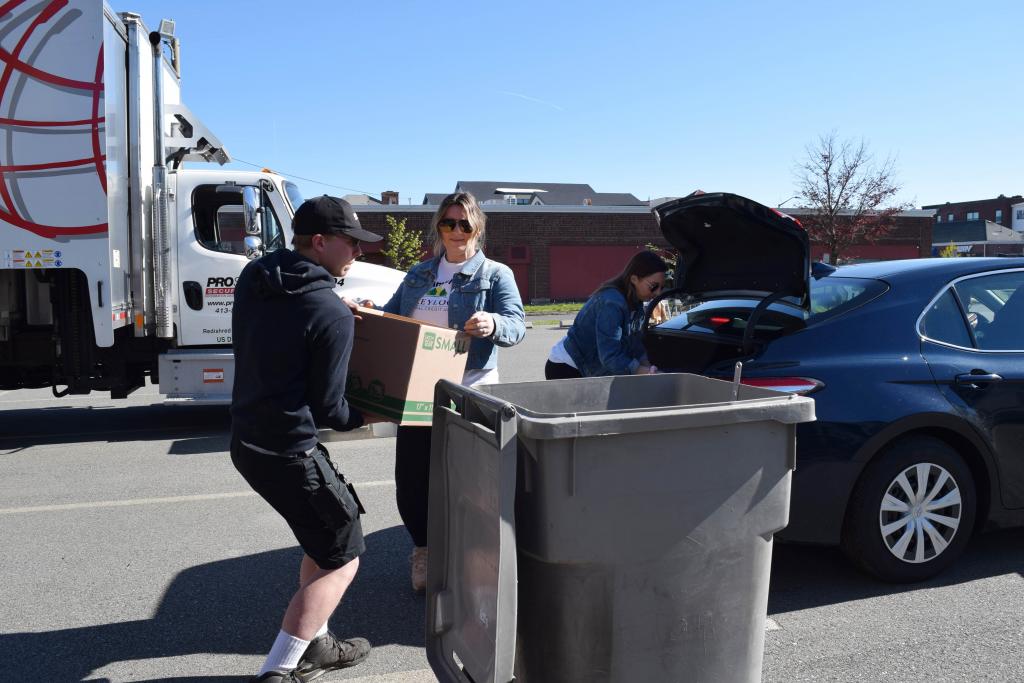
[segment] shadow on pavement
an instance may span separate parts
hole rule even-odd
[[[265,655],[276,636],[286,605],[296,587],[301,551],[296,547],[203,564],[180,572],[169,585],[152,619],[99,625],[45,632],[0,634],[0,670],[8,680],[82,681],[93,671],[113,663],[203,653]],[[355,582],[331,620],[331,627],[339,636],[356,635],[366,637],[375,645],[397,644],[423,647],[424,600],[412,593],[408,583],[408,554],[412,547],[403,527],[398,526],[371,533],[366,538],[367,547]],[[178,682],[211,680],[209,676],[159,679]],[[239,672],[239,676],[216,677],[223,681],[245,680],[254,672]]]
[[[1024,529],[1014,529],[977,535],[957,562],[942,574],[925,582],[910,584],[894,584],[881,582],[857,570],[838,548],[816,547],[779,543],[774,546],[768,614],[792,611],[862,599],[954,585],[990,577],[1013,573],[1024,574]]]
[[[47,444],[70,444],[100,441],[115,442],[165,440],[183,434],[208,434],[212,432],[226,432],[230,430],[230,418],[227,406],[179,406],[143,405],[138,406],[112,407],[70,406],[22,409],[6,409],[0,412],[0,449],[14,449]]]

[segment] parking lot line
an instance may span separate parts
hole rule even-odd
[[[253,491],[241,491],[212,494],[145,498],[119,500],[97,501],[89,502],[4,508],[0,508],[0,515],[8,515],[41,512],[50,512],[143,505],[184,503],[255,496]],[[381,480],[366,482],[353,482],[361,488],[391,486],[395,484],[394,480]]]

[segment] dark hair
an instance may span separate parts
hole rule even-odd
[[[635,276],[641,279],[656,273],[664,273],[668,271],[668,263],[653,251],[645,250],[638,252],[632,256],[621,273],[601,284],[595,292],[608,288],[617,289],[624,296],[631,307],[637,306],[640,302],[631,283],[631,277]]]

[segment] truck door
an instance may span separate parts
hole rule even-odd
[[[242,269],[249,262],[245,254],[242,194],[239,186],[207,184],[196,186],[187,207],[182,201],[183,215],[179,217],[178,280],[179,346],[231,346],[231,319],[235,283]],[[281,194],[260,189],[262,238],[265,250],[270,251],[286,246],[279,213],[286,210],[282,201],[273,203],[270,196]]]

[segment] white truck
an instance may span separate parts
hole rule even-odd
[[[121,399],[150,379],[171,402],[221,402],[229,400],[233,377],[231,313],[235,280],[248,259],[289,245],[292,214],[302,200],[297,187],[278,174],[220,169],[230,159],[222,144],[181,102],[179,52],[172,22],[162,20],[159,31],[149,32],[135,13],[115,14],[103,0],[12,1],[0,18],[0,324],[0,390],[51,386],[55,396],[103,391]],[[356,298],[387,299],[403,277],[398,270],[357,262],[339,291]],[[184,168],[189,162],[206,162],[207,169]]]

